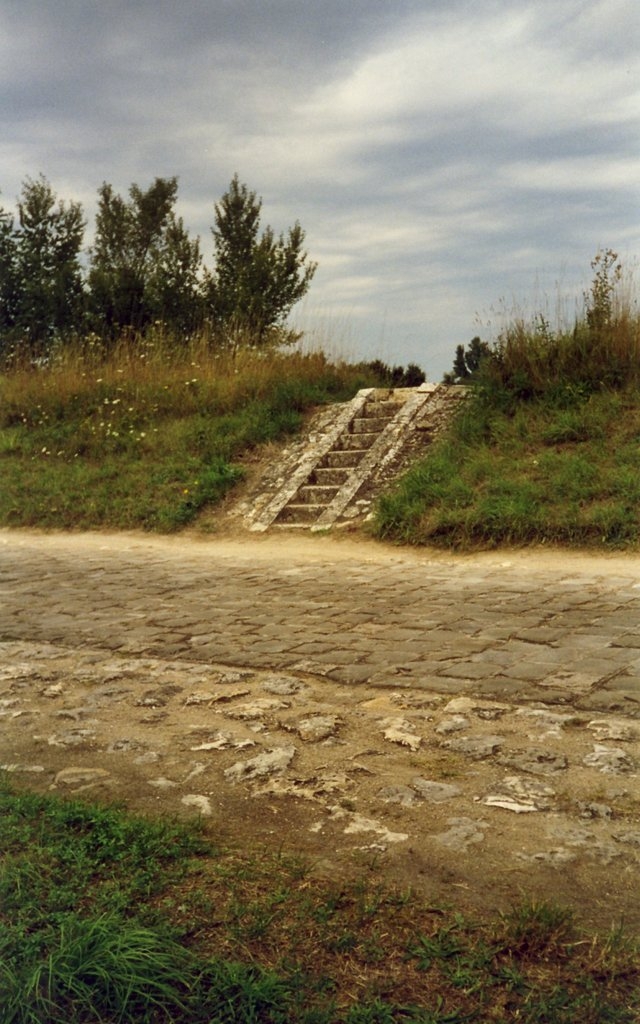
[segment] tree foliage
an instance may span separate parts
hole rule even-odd
[[[235,175],[227,191],[215,208],[215,226],[213,232],[215,251],[215,271],[208,277],[207,310],[214,328],[229,337],[250,336],[259,344],[264,342],[271,331],[282,327],[293,306],[307,291],[316,268],[303,249],[304,233],[297,221],[289,230],[286,240],[282,233],[277,239],[268,225],[259,236],[262,202]]]
[[[33,354],[39,354],[59,335],[82,327],[84,297],[80,257],[85,225],[80,203],[59,201],[47,180],[42,175],[38,179],[25,179],[18,205],[18,223],[3,210],[0,214],[0,321],[4,341],[20,336]]]
[[[197,278],[200,262],[199,242],[189,240],[181,219],[175,218],[174,207],[177,197],[177,178],[166,179],[157,178],[145,192],[135,184],[130,187],[128,201],[115,193],[111,185],[105,183],[100,187],[95,240],[92,250],[88,282],[91,300],[92,322],[97,330],[104,330],[113,338],[127,329],[140,332],[158,318],[170,326],[181,328],[187,324],[189,307],[196,305]]]
[[[489,344],[481,340],[479,336],[475,336],[466,347],[461,344],[457,346],[452,370],[444,375],[443,382],[449,384],[467,383],[476,377],[480,369],[482,361],[491,357],[492,350]]]
[[[364,368],[374,373],[382,387],[399,388],[412,388],[420,386],[426,379],[426,374],[417,364],[409,363],[406,368],[401,365],[390,365],[378,359],[362,364]]]
[[[15,326],[17,321],[19,306],[18,253],[17,241],[14,231],[14,217],[4,209],[0,209],[0,346],[2,346],[2,340],[7,338]]]
[[[167,325],[178,334],[191,334],[201,326],[204,306],[201,292],[203,272],[203,266],[199,238],[190,239],[181,217],[176,217],[172,209],[169,214],[160,240],[155,249],[155,259],[151,267],[147,283],[147,299],[151,320]]]
[[[306,293],[316,268],[303,249],[304,233],[297,221],[285,236],[276,236],[270,227],[260,230],[261,201],[236,176],[215,209],[213,269],[204,267],[199,238],[191,238],[181,217],[176,214],[178,178],[156,178],[146,190],[133,183],[124,198],[106,181],[99,187],[94,239],[84,266],[81,260],[85,223],[80,203],[59,201],[45,177],[25,180],[16,217],[0,207],[0,349],[10,347],[30,357],[45,355],[53,342],[90,331],[108,343],[124,334],[138,336],[159,323],[178,340],[206,328],[214,342],[281,343],[293,335],[284,326],[293,305]]]

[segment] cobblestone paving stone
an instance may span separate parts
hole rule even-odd
[[[640,874],[640,559],[590,560],[441,557],[317,539],[306,546],[262,542],[230,543],[80,535],[67,537],[0,531],[0,762],[5,772],[36,788],[124,800],[143,809],[205,816],[213,827],[295,846],[314,857],[321,870],[334,871],[340,858],[381,857],[390,875],[415,883],[512,892],[530,888],[626,914]]]

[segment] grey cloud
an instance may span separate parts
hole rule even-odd
[[[25,176],[44,172],[63,196],[82,199],[91,215],[96,189],[104,178],[124,192],[133,180],[145,185],[156,175],[179,175],[181,213],[210,256],[213,207],[235,171],[264,197],[264,218],[280,231],[299,218],[306,230],[310,254],[321,262],[304,315],[313,320],[312,305],[349,319],[364,354],[385,333],[400,359],[422,358],[434,376],[447,369],[454,346],[478,331],[474,315],[503,295],[529,291],[538,275],[557,277],[564,266],[568,287],[577,287],[598,244],[637,247],[637,137],[639,116],[633,88],[639,72],[635,43],[639,15],[636,0],[451,0],[239,0],[103,0],[92,4],[82,0],[5,0],[0,9],[0,93],[5,126],[0,141],[0,201],[9,206]]]

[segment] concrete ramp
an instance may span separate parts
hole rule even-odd
[[[282,465],[272,472],[260,500],[244,510],[247,523],[252,531],[265,531],[270,528],[304,529],[318,531],[366,517],[376,496],[439,434],[468,392],[467,388],[426,383],[415,389],[362,389],[352,401],[323,411],[312,425],[309,435],[293,450],[286,449]]]

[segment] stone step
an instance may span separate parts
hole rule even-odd
[[[390,421],[390,418],[376,418],[363,416],[354,418],[351,425],[351,432],[355,434],[376,432],[379,433],[383,431]]]
[[[319,467],[321,469],[351,469],[357,466],[362,456],[362,451],[345,449],[340,451],[335,449],[328,452],[323,458]]]
[[[296,495],[293,500],[296,504],[301,503],[315,505],[321,505],[325,507],[331,502],[339,490],[339,486],[333,485],[306,484],[300,487]]]
[[[380,488],[397,460],[397,465],[415,448],[439,432],[454,398],[458,398],[457,391],[432,384],[419,389],[364,389],[344,408],[340,407],[330,430],[321,432],[317,438],[310,435],[311,451],[299,460],[293,472],[283,473],[284,483],[276,497],[271,499],[251,528],[263,530],[272,524],[285,528],[325,529],[336,523],[363,516],[370,504],[369,497],[372,488]],[[366,501],[357,497],[366,483]]]
[[[342,434],[337,441],[334,450],[364,451],[369,449],[374,443],[380,435],[376,432],[368,433],[364,433]]]
[[[338,488],[344,484],[349,477],[349,470],[354,467],[355,464],[348,467],[339,468],[323,467],[317,467],[310,476],[309,481],[310,484],[316,484],[322,486],[334,486]]]
[[[402,407],[404,403],[390,400],[372,400],[365,405],[361,413],[361,415],[367,418],[382,418],[389,419],[393,418]]]
[[[271,525],[271,529],[292,530],[304,530],[308,531],[310,526],[314,524],[307,521],[302,522],[294,521],[284,521],[278,517]]]
[[[315,522],[325,509],[325,505],[304,504],[291,502],[282,509],[277,517],[276,522],[282,525],[294,525],[298,524],[303,525],[307,525]]]

